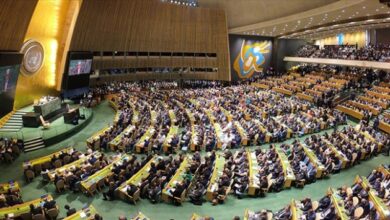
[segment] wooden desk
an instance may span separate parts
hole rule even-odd
[[[388,134],[390,134],[390,124],[388,124],[384,121],[380,121],[379,124],[378,128],[387,133]]]
[[[214,167],[213,172],[210,179],[208,187],[207,186],[206,198],[208,201],[212,201],[213,199],[213,194],[218,188],[217,183],[222,174],[225,162],[225,158],[221,155],[217,154],[214,164]]]
[[[380,106],[384,109],[387,109],[388,108],[388,104],[379,100],[375,99],[365,96],[359,96],[358,99],[369,102],[369,103],[376,104]]]
[[[287,157],[279,147],[275,147],[276,152],[280,160],[285,178],[284,187],[286,188],[290,188],[293,181],[297,180],[296,179],[292,168]]]
[[[337,104],[336,109],[349,115],[355,118],[360,120],[364,118],[363,113],[359,112],[356,111],[352,109],[345,106],[339,105],[338,106]]]
[[[289,90],[283,88],[277,87],[272,88],[273,91],[283,94],[287,95],[292,96],[293,92]]]
[[[322,137],[322,141],[331,149],[334,154],[335,152],[335,156],[336,156],[342,161],[342,165],[341,168],[344,169],[346,168],[346,164],[350,162],[349,161],[344,154],[340,151],[331,143],[327,140],[323,138]]]
[[[272,135],[268,131],[265,127],[259,120],[255,119],[253,121],[258,127],[262,132],[266,134],[265,141],[267,143],[269,143],[271,140]]]
[[[382,173],[387,176],[388,175],[390,175],[390,171],[386,169],[381,165],[382,166],[379,166],[377,170],[381,172]]]
[[[290,209],[292,216],[292,220],[298,220],[302,219],[302,214],[303,214],[302,210],[298,207],[298,204],[300,204],[300,202],[293,199],[292,199],[290,203]]]
[[[372,96],[385,99],[390,100],[390,95],[388,95],[380,93],[373,91],[368,91],[370,90],[366,91],[366,93],[370,95],[371,96]]]
[[[236,121],[234,121],[234,125],[238,132],[241,138],[241,145],[246,146],[248,145],[249,141],[248,135],[244,128],[241,126],[240,122]]]
[[[362,132],[360,129],[359,131],[356,125],[355,129],[356,131],[365,136],[365,138],[366,138],[375,143],[378,145],[378,152],[381,152],[383,145],[383,144],[379,142],[367,132],[368,131]]]
[[[367,154],[367,153],[356,141],[351,139],[346,135],[342,133],[340,133],[340,137],[341,137],[346,141],[350,143],[351,143],[351,144],[356,150],[361,152],[362,154],[361,153],[361,158],[357,158],[358,160],[361,159],[359,160],[364,160]]]
[[[301,144],[306,155],[309,159],[311,163],[315,166],[317,171],[316,176],[317,179],[321,178],[325,169],[324,165],[320,162],[315,153],[303,143],[301,143]]]
[[[150,121],[150,125],[146,132],[144,134],[138,141],[135,146],[136,150],[137,153],[141,153],[141,149],[144,148],[147,150],[149,150],[148,147],[150,146],[144,146],[144,141],[147,139],[151,140],[150,139],[154,134],[156,130],[155,131],[154,124],[156,123],[157,117],[157,112],[155,111],[150,111],[151,116]],[[149,108],[150,110],[150,107]]]
[[[89,205],[88,207],[75,213],[72,215],[65,218],[63,219],[66,220],[93,220],[95,214],[99,214],[94,207],[95,206]]]
[[[125,182],[120,185],[116,190],[116,193],[120,199],[127,201],[130,199],[130,198],[127,193],[127,186],[129,185],[133,185],[139,187],[141,186],[142,180],[149,176],[149,171],[152,163],[155,163],[156,165],[158,157],[155,156],[143,166],[140,170],[129,179]]]
[[[102,169],[90,176],[85,180],[81,181],[81,186],[83,190],[86,194],[92,195],[97,188],[92,186],[96,186],[98,182],[104,180],[104,179],[112,174],[112,169],[114,164],[123,164],[123,163],[126,159],[127,161],[131,159],[131,156],[127,155],[128,154],[124,154],[120,157],[116,155],[114,159],[112,162]]]
[[[86,161],[90,159],[93,154],[95,158],[99,158],[101,155],[102,154],[98,151],[94,151],[91,155],[80,157],[80,159],[68,164],[53,170],[49,171],[49,173],[47,174],[50,180],[51,181],[53,182],[56,174],[61,175],[62,175],[66,172],[64,171],[68,171],[72,168],[80,167]]]
[[[377,109],[370,105],[362,104],[358,102],[354,101],[350,101],[352,100],[348,101],[347,102],[347,103],[360,109],[363,109],[369,111],[373,113],[373,115],[377,116],[378,115],[381,113],[380,110]]]
[[[259,167],[255,153],[250,151],[249,149],[246,149],[247,158],[249,167],[249,180],[248,195],[255,196],[257,191],[260,189],[260,183],[259,178],[255,175],[257,175],[259,171]]]
[[[132,218],[130,219],[133,220],[149,220],[151,219],[145,216],[147,215],[142,214],[144,213],[138,212],[138,214]]]
[[[355,181],[356,183],[359,179],[362,180],[362,184],[363,188],[367,189],[369,186],[370,190],[368,192],[369,197],[369,201],[370,199],[374,205],[375,208],[378,212],[381,217],[381,219],[390,219],[390,208],[386,205],[382,199],[377,196],[376,197],[376,192],[370,184],[366,177],[361,177],[357,176],[355,179]]]
[[[221,106],[220,108],[223,113],[226,117],[228,121],[229,122],[233,121],[233,117],[234,118],[232,114],[231,115],[230,111],[227,110]]]
[[[267,84],[257,83],[251,83],[251,87],[252,86],[263,89],[268,90],[270,89],[270,86],[266,85]]]
[[[17,191],[18,192],[20,191],[20,187],[18,182],[15,181],[11,183],[10,182],[6,183],[0,183],[0,194],[2,194],[7,193],[10,189],[13,192]]]
[[[89,138],[88,138],[86,142],[88,147],[94,150],[96,150],[100,149],[100,136],[107,132],[108,131],[113,127],[111,126],[107,126],[97,132]]]
[[[131,124],[130,124],[118,135],[112,140],[108,143],[109,146],[112,151],[115,151],[120,149],[125,150],[124,147],[126,146],[121,146],[122,141],[123,137],[131,132],[135,129],[135,126]]]
[[[48,162],[52,162],[51,161],[54,156],[58,156],[64,152],[70,154],[74,151],[73,147],[70,147],[63,149],[48,155],[31,160],[23,162],[23,169],[27,169],[28,166],[34,167],[36,165],[41,165]]]
[[[110,106],[116,111],[116,113],[114,119],[114,123],[116,123],[120,120],[119,119],[121,112],[119,109],[118,105],[114,102],[113,101],[109,101]]]
[[[171,148],[174,147],[170,145],[170,143],[173,138],[173,137],[177,136],[179,128],[180,127],[175,125],[177,120],[175,114],[173,110],[169,110],[169,114],[170,120],[171,122],[169,131],[163,144],[163,150],[164,152],[168,152],[170,147]]]
[[[390,94],[390,88],[386,87],[378,86],[373,86],[373,89],[381,92],[384,93]]]
[[[44,205],[42,204],[45,200],[46,199],[49,201],[53,200],[53,197],[49,194],[44,196],[43,196],[40,198],[30,201],[24,203],[9,207],[1,208],[0,211],[0,219],[4,219],[5,215],[8,214],[13,214],[14,217],[18,217],[25,213],[29,213],[30,211],[30,204],[33,204],[35,207],[40,206]]]
[[[314,102],[314,97],[303,93],[297,93],[296,96],[301,99],[306,100],[310,102]]]
[[[189,162],[189,158],[187,157],[185,157],[183,161],[184,162],[181,162],[180,166],[168,183],[162,191],[162,200],[168,203],[172,202],[171,201],[172,194],[168,190],[174,188],[176,184],[183,181],[184,179],[184,174],[186,174],[188,166],[190,165]],[[186,190],[184,190],[182,194],[184,195],[186,194]],[[183,200],[182,201],[185,199],[183,198],[182,197]]]
[[[334,204],[336,214],[339,218],[341,220],[348,220],[349,218],[345,209],[342,198],[338,195],[334,189],[330,188],[328,190],[331,194],[331,199],[333,206]]]

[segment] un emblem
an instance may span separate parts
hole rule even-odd
[[[39,71],[43,64],[44,58],[44,49],[42,45],[37,41],[33,40],[27,40],[23,45],[21,51],[24,55],[21,67],[21,72],[25,75],[29,76],[33,75]]]

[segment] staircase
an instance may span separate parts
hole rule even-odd
[[[22,116],[28,112],[22,111],[16,111],[7,121],[0,129],[0,132],[16,132],[20,130],[23,126]]]
[[[46,147],[43,139],[41,138],[43,137],[38,137],[40,138],[29,139],[31,140],[24,141],[24,152],[28,152],[40,149]]]

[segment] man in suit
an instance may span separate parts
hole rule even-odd
[[[328,193],[326,196],[319,200],[319,207],[317,207],[321,210],[324,210],[328,208],[331,203],[331,193]]]
[[[49,201],[46,199],[45,199],[43,207],[47,210],[49,210],[53,208],[56,208],[56,202],[55,200],[51,200]]]
[[[69,205],[65,205],[64,207],[66,211],[66,215],[69,216],[74,215],[72,214],[76,213],[76,209],[74,208],[70,208],[70,206]]]
[[[129,186],[128,184],[127,190],[126,190],[128,195],[132,197],[134,194],[138,189],[137,187],[131,184]]]
[[[33,204],[30,204],[30,212],[32,215],[43,214],[43,211],[41,206],[37,206],[36,208]]]

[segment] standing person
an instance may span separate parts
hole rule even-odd
[[[376,117],[373,122],[373,128],[376,130],[378,130],[379,123],[379,119],[380,118]]]
[[[9,89],[8,86],[9,88],[9,83],[11,72],[10,74],[10,69],[7,69],[5,74],[4,77],[3,92],[5,92]]]

